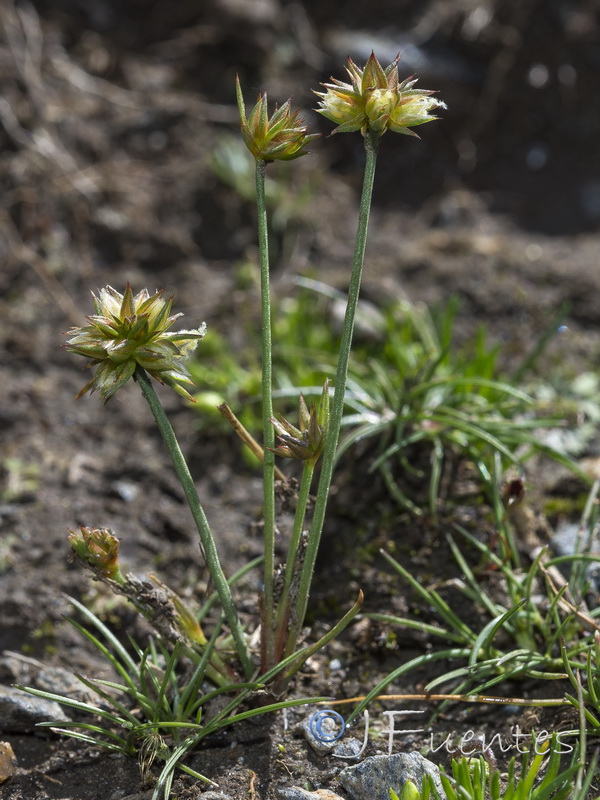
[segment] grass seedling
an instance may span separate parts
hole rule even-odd
[[[0,469],[3,474],[3,484],[0,494],[0,501],[7,503],[34,495],[39,483],[40,471],[38,466],[27,464],[17,458],[8,456],[0,464]]]
[[[578,756],[574,754],[570,766],[560,773],[560,758],[561,746],[555,734],[552,740],[547,740],[539,745],[534,737],[529,751],[524,754],[520,777],[516,773],[516,758],[512,758],[509,765],[506,783],[502,784],[501,775],[497,769],[491,769],[482,758],[453,760],[452,765],[452,780],[446,775],[440,776],[447,800],[457,800],[463,798],[470,800],[484,800],[488,797],[492,800],[538,800],[544,798],[554,798],[554,800],[567,800],[571,794],[574,776],[579,768]]]

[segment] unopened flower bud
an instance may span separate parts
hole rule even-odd
[[[119,540],[109,529],[97,529],[81,526],[79,532],[69,531],[68,540],[75,555],[90,568],[103,576],[122,584],[124,580],[120,571],[118,562],[119,550]]]
[[[421,800],[422,796],[415,783],[411,779],[407,779],[402,789],[399,800]]]
[[[241,123],[242,138],[255,159],[270,162],[276,160],[286,161],[295,159],[308,153],[304,148],[312,141],[319,138],[319,134],[308,134],[305,126],[298,110],[292,111],[290,99],[277,109],[269,120],[267,106],[267,93],[259,94],[257,102],[247,119],[239,78],[236,77],[236,94]]]
[[[323,392],[316,406],[312,404],[310,411],[302,394],[300,395],[298,415],[299,419],[299,428],[293,425],[282,416],[279,420],[271,418],[278,440],[278,446],[272,451],[277,455],[284,457],[310,462],[315,465],[322,453],[329,424],[329,404],[328,381],[326,380],[324,385]]]

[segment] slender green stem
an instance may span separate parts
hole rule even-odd
[[[297,502],[291,539],[286,558],[286,563],[283,586],[277,611],[275,628],[277,642],[282,641],[287,627],[289,617],[292,585],[294,577],[298,574],[299,568],[297,561],[306,512],[315,464],[310,461],[305,461],[303,467]],[[281,653],[277,652],[279,658]]]
[[[150,408],[170,455],[194,520],[197,527],[205,559],[233,637],[238,655],[246,678],[251,676],[254,669],[228,583],[221,566],[214,538],[202,506],[192,477],[174,432],[151,382],[145,370],[138,366],[136,370],[135,377]]]
[[[274,665],[274,581],[275,515],[274,476],[275,458],[272,449],[275,445],[275,435],[273,426],[270,420],[273,415],[272,398],[272,355],[269,260],[267,216],[265,192],[265,180],[266,162],[257,158],[256,165],[256,190],[257,200],[261,298],[262,332],[262,409],[263,437],[265,452],[263,463],[264,569],[264,584],[262,602],[262,648],[263,668]]]
[[[293,652],[304,621],[312,578],[322,531],[333,471],[343,412],[349,360],[354,328],[354,322],[359,296],[367,237],[378,146],[380,137],[377,133],[369,131],[365,137],[366,159],[355,246],[347,303],[335,381],[335,391],[332,406],[328,433],[326,439],[320,477],[311,527],[299,585],[296,618],[290,628],[287,641],[286,653]]]
[[[323,636],[316,642],[301,652],[296,660],[286,670],[283,676],[283,688],[287,685],[286,683],[299,670],[309,657],[320,650],[327,644],[338,636],[348,625],[351,622],[361,609],[364,597],[362,590],[359,590],[358,598],[350,610]]]

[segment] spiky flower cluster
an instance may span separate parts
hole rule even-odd
[[[93,295],[95,315],[88,317],[89,326],[70,329],[67,349],[92,360],[90,366],[98,365],[94,376],[82,389],[76,397],[82,397],[87,391],[98,390],[106,401],[131,378],[138,365],[160,382],[169,386],[189,400],[194,400],[181,383],[193,384],[189,373],[183,363],[191,354],[207,331],[204,322],[198,329],[173,332],[167,331],[182,314],[170,315],[173,298],[165,300],[160,291],[151,296],[145,288],[134,296],[131,287],[128,283],[124,295],[109,286],[99,290],[99,296]]]
[[[256,104],[247,119],[239,80],[236,76],[236,94],[241,123],[242,137],[247,147],[255,158],[267,162],[277,160],[288,161],[307,154],[305,146],[315,139],[319,138],[319,134],[307,134],[305,126],[298,110],[293,111],[289,99],[268,118],[267,93],[259,94]]]
[[[436,108],[447,108],[443,102],[432,97],[433,91],[412,88],[417,81],[411,77],[400,82],[397,67],[399,56],[384,70],[372,52],[364,68],[359,68],[349,57],[347,70],[352,83],[346,83],[332,78],[333,83],[323,85],[326,91],[314,93],[320,98],[318,112],[338,125],[332,133],[361,130],[364,136],[368,129],[383,134],[387,130],[408,135],[417,136],[410,128],[438,119],[429,112]]]
[[[312,462],[313,466],[322,454],[329,423],[329,404],[328,381],[325,381],[323,392],[316,406],[312,404],[310,411],[301,393],[299,399],[299,427],[295,426],[283,417],[279,419],[270,418],[277,434],[278,446],[272,451],[278,455],[288,458]]]

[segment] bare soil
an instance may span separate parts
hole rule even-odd
[[[0,652],[9,650],[89,675],[102,675],[106,667],[63,619],[70,595],[91,604],[123,633],[147,635],[133,613],[111,601],[69,558],[66,530],[82,525],[112,528],[121,539],[123,560],[136,575],[152,571],[190,598],[205,593],[207,576],[185,502],[137,386],[128,386],[105,407],[94,397],[72,399],[87,378],[76,359],[62,349],[65,331],[91,312],[90,290],[106,285],[167,290],[190,328],[203,320],[239,342],[238,314],[255,315],[256,291],[240,287],[240,266],[256,259],[253,205],[216,176],[210,161],[216,145],[238,131],[233,79],[238,71],[248,98],[260,88],[279,104],[292,93],[296,106],[312,107],[310,88],[340,72],[347,53],[364,62],[373,47],[384,63],[403,50],[408,74],[417,71],[422,87],[437,89],[449,106],[442,121],[422,128],[422,140],[387,135],[382,143],[365,277],[365,295],[374,301],[393,293],[429,303],[461,298],[458,332],[464,342],[484,323],[508,362],[522,358],[566,303],[565,329],[548,347],[544,368],[573,378],[598,364],[598,223],[600,219],[599,108],[595,98],[600,46],[597,3],[564,4],[556,0],[379,2],[376,14],[363,3],[306,2],[213,0],[172,4],[109,0],[18,3],[0,0],[0,465]],[[310,617],[313,637],[348,607],[362,587],[368,611],[407,612],[415,603],[375,554],[391,541],[423,576],[454,577],[444,537],[449,521],[417,523],[394,509],[358,459],[347,458],[336,481]],[[272,169],[297,192],[309,179],[315,187],[298,220],[274,232],[274,291],[283,297],[297,274],[310,269],[321,279],[344,290],[353,240],[362,153],[359,134],[319,140],[312,156]],[[303,711],[236,728],[201,749],[191,763],[233,798],[274,798],[276,787],[292,785],[339,789],[332,760],[318,756],[292,732]],[[218,431],[198,430],[198,414],[172,393],[160,392],[192,467],[229,574],[259,552],[260,480],[240,458],[237,442]],[[0,718],[0,732],[16,753],[19,770],[0,790],[6,800],[115,800],[142,790],[137,763],[55,737],[4,729]],[[347,697],[364,694],[385,674],[426,647],[422,637],[362,623],[307,666],[293,692]],[[569,712],[506,712],[481,706],[449,708],[436,723],[436,733],[521,728],[565,729],[576,724]],[[256,591],[261,577],[252,573],[237,589],[251,628],[257,624]],[[492,536],[485,505],[462,509],[480,536]],[[393,691],[416,692],[436,673],[412,673]],[[174,797],[197,798],[207,787],[182,776]],[[534,696],[548,687],[521,684],[510,688],[518,696]],[[328,133],[327,123],[306,111],[312,128]],[[386,749],[381,740],[370,743],[368,753]],[[566,687],[553,682],[550,694],[559,697]],[[403,747],[423,746],[417,735]]]

